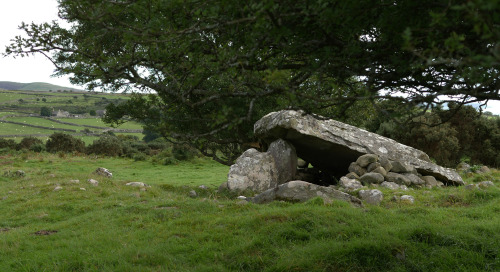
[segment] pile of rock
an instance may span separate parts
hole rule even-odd
[[[370,185],[374,184],[391,189],[406,189],[410,186],[415,187],[425,187],[430,188],[438,186],[444,186],[444,183],[439,181],[434,177],[429,175],[425,176],[417,172],[416,168],[404,162],[390,160],[384,156],[379,156],[375,154],[366,154],[361,156],[354,162],[352,162],[348,168],[349,173],[344,177],[341,178],[340,186],[351,190],[355,190],[359,188],[363,185]]]

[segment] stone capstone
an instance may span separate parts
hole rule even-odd
[[[290,181],[275,188],[271,188],[252,198],[248,198],[249,201],[259,204],[268,203],[277,200],[283,200],[293,202],[303,202],[315,197],[320,197],[326,201],[330,201],[335,199],[349,202],[353,205],[358,207],[362,206],[360,199],[330,187],[321,186],[303,181]]]
[[[295,148],[298,156],[323,171],[337,174],[339,177],[346,174],[349,167],[349,172],[354,172],[360,176],[364,174],[352,170],[349,164],[355,161],[361,156],[367,154],[375,154],[381,157],[385,157],[391,161],[392,168],[395,168],[392,162],[401,161],[409,168],[392,170],[392,172],[407,171],[413,168],[420,174],[426,176],[432,176],[448,184],[463,185],[463,181],[455,170],[442,167],[433,163],[423,151],[404,145],[393,140],[340,122],[315,115],[307,114],[301,111],[285,110],[269,113],[254,124],[254,134],[265,143],[271,143],[277,139],[282,139],[291,143]]]
[[[280,139],[272,143],[267,152],[260,152],[253,148],[245,151],[230,168],[228,175],[227,188],[231,191],[241,191],[250,190],[256,192],[262,192],[268,189],[277,187],[279,185],[289,181],[295,177],[297,166],[297,156],[294,147],[285,141]]]

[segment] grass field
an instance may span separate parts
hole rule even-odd
[[[384,190],[385,196],[381,206],[352,207],[346,203],[337,201],[326,205],[321,199],[314,199],[302,204],[295,204],[277,201],[267,205],[250,204],[236,200],[233,196],[216,192],[215,188],[226,179],[228,168],[205,159],[166,166],[155,165],[148,162],[135,162],[125,159],[13,152],[0,155],[2,170],[11,172],[21,169],[27,173],[24,177],[0,176],[0,271],[498,271],[500,267],[500,172],[466,177],[467,182],[493,180],[497,186],[479,190],[468,190],[463,187],[455,187],[415,190],[406,193],[415,196],[415,205],[390,201],[393,192]],[[106,167],[114,173],[113,179],[105,178],[91,174],[98,167]],[[132,181],[144,182],[152,186],[142,190],[124,185]],[[99,181],[99,186],[94,187],[85,181],[90,177]],[[189,197],[191,189],[199,193],[197,198]],[[70,183],[71,179],[80,179],[80,184]],[[199,184],[208,186],[207,190],[199,189]],[[62,190],[54,191],[56,186],[61,186]]]

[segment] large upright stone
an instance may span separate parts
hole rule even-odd
[[[294,179],[296,173],[297,163],[297,156],[294,147],[284,140],[278,139],[271,144],[267,152],[260,152],[253,148],[245,151],[230,168],[228,175],[227,189],[231,191],[241,191],[250,190],[256,192],[262,192]]]
[[[366,154],[375,154],[386,157],[393,161],[402,161],[414,167],[421,175],[430,175],[449,184],[464,185],[463,181],[455,170],[442,167],[432,163],[427,154],[414,148],[399,143],[391,139],[333,120],[328,120],[323,117],[304,113],[300,111],[285,110],[270,113],[254,124],[254,134],[268,143],[280,138],[289,141],[295,148],[299,157],[319,168],[336,174],[340,176],[346,174],[350,163],[357,160],[359,156]]]

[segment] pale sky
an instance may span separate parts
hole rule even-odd
[[[58,19],[57,12],[57,0],[2,0],[2,11],[0,15],[0,53],[4,53],[6,47],[15,36],[24,33],[17,28],[23,21],[27,23],[35,22],[36,23],[48,22]],[[68,77],[51,77],[54,70],[53,64],[47,59],[41,55],[37,55],[23,58],[0,57],[0,81],[9,81],[26,83],[37,82],[45,82],[66,87],[83,88],[82,86],[75,86],[70,83]],[[496,114],[500,115],[500,101],[490,101],[485,111],[490,111]]]

